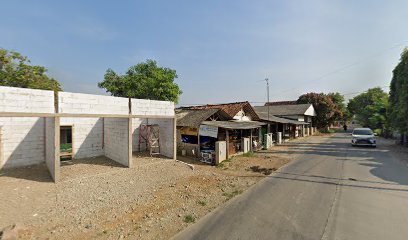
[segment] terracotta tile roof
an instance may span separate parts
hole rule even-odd
[[[245,102],[226,103],[224,104],[204,105],[201,106],[183,107],[183,109],[211,109],[215,108],[216,109],[220,109],[232,118],[241,110],[243,109],[246,113],[247,115],[251,116],[252,120],[259,120],[259,118],[255,111],[249,102],[245,101]]]

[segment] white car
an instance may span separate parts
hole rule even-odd
[[[355,128],[352,133],[352,141],[351,139],[352,146],[367,146],[376,147],[376,142],[375,135],[371,129],[369,128]]]

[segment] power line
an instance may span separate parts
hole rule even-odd
[[[317,78],[311,80],[305,81],[301,81],[301,83],[305,82],[309,83],[314,82],[316,82],[323,79],[327,77],[343,71],[354,66],[365,62],[381,55],[389,51],[394,49],[405,45],[408,41],[406,40],[405,40],[381,51],[380,51],[369,56],[356,61],[349,64],[344,65],[334,70],[324,74]],[[290,88],[285,90],[279,91],[279,95],[277,96],[282,95],[282,94],[293,90],[300,89],[300,87],[293,87],[295,88]]]
[[[212,105],[225,104],[225,102],[217,102],[215,103],[189,103],[177,104],[180,106],[191,106],[208,105]],[[366,89],[365,91],[353,92],[343,93],[339,93],[344,96],[345,96],[357,94],[366,93],[367,91]],[[263,101],[248,101],[249,103],[254,104],[264,104],[267,102]],[[384,89],[389,88],[389,85],[385,86],[381,86],[378,88]],[[243,101],[235,101],[238,102],[245,102]],[[265,81],[264,79],[263,81]]]

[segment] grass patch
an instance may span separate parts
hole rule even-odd
[[[201,200],[197,201],[197,205],[198,204],[202,206],[206,206],[208,204],[206,200]]]
[[[189,214],[190,215],[186,215],[184,218],[184,222],[187,223],[193,223],[197,220],[196,219],[193,215]]]
[[[234,190],[234,191],[229,193],[225,192],[221,195],[225,196],[227,201],[240,194],[244,191],[242,190]]]
[[[319,133],[324,133],[331,134],[336,133],[336,130],[334,129],[327,129],[329,130],[325,129],[323,129],[319,131],[321,132]]]
[[[252,151],[250,151],[248,152],[243,154],[242,156],[245,157],[252,157],[256,154]]]
[[[231,162],[233,159],[233,157],[230,158],[225,160],[217,165],[216,164],[216,168],[222,168],[226,167],[225,164]]]

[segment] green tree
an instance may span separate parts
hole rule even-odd
[[[51,78],[46,75],[47,69],[42,66],[30,65],[30,60],[27,59],[27,57],[23,56],[19,53],[14,51],[10,51],[0,48],[0,86],[6,86],[26,88],[41,89],[47,90],[62,91],[61,86],[59,82],[53,78]]]
[[[178,77],[175,70],[168,68],[158,67],[156,61],[148,59],[146,62],[143,62],[129,68],[125,75],[116,74],[112,69],[108,69],[105,74],[103,82],[98,83],[99,88],[103,88],[114,96],[146,99],[159,100],[178,102],[179,97],[182,92],[179,87],[174,81]]]
[[[388,125],[393,129],[397,130],[403,134],[408,134],[408,71],[408,48],[405,48],[401,55],[400,61],[393,71],[393,75],[392,80],[390,86],[389,105],[388,112]]]
[[[388,104],[388,94],[381,89],[382,88],[376,87],[378,88],[371,88],[366,92],[358,95],[349,101],[347,108],[356,118],[359,123],[365,127],[369,127],[373,129],[379,129],[384,130],[386,121],[386,111]]]
[[[335,112],[335,117],[334,115],[335,120],[340,121],[346,121],[350,118],[349,117],[347,113],[347,110],[345,102],[344,96],[337,92],[333,93],[330,93],[326,95],[330,98],[331,98],[332,102],[336,105],[337,110]]]
[[[320,129],[328,127],[336,121],[339,116],[342,116],[342,114],[335,103],[333,102],[332,98],[327,95],[323,93],[315,93],[311,92],[313,93],[309,93],[301,95],[297,101],[297,103],[309,103],[313,105],[317,113],[314,124]]]

